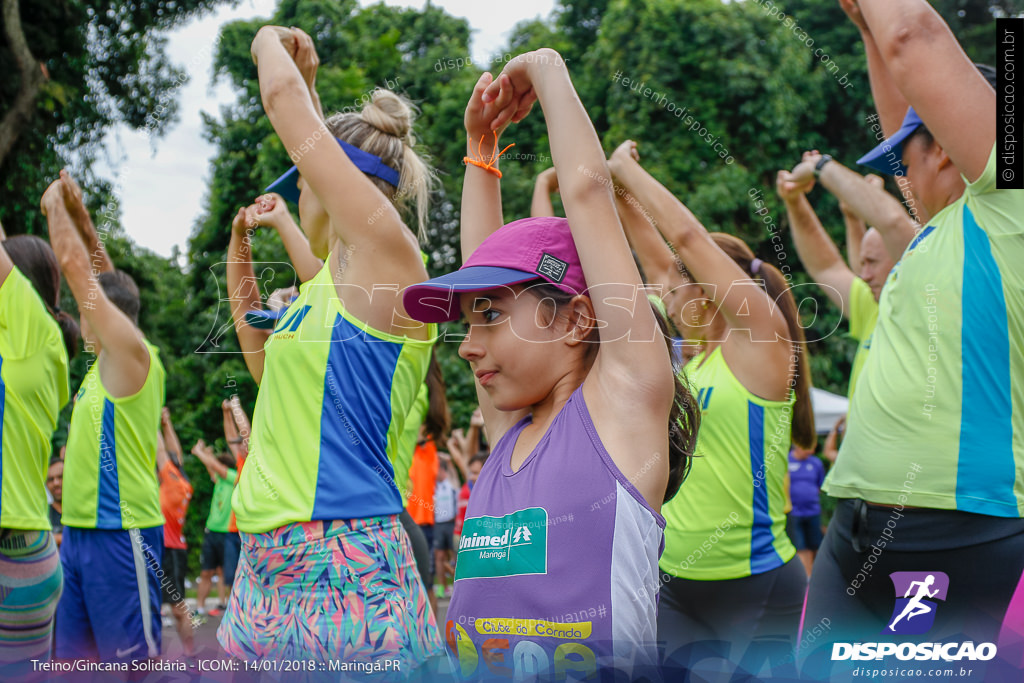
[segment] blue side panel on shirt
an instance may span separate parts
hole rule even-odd
[[[957,477],[957,510],[1006,517],[1019,516],[1014,487],[1016,473],[1012,439],[1012,409],[1008,323],[1001,273],[992,255],[988,236],[978,225],[971,211],[964,206],[964,256],[962,310],[962,392],[960,442]]]
[[[335,322],[325,373],[321,425],[320,457],[312,516],[312,520],[329,520],[397,514],[402,510],[401,498],[394,482],[394,472],[386,451],[387,436],[392,420],[391,394],[392,381],[402,348],[400,344],[380,340],[362,331],[339,314]]]
[[[764,438],[764,408],[748,401],[748,435],[751,470],[753,481],[753,521],[751,533],[751,552],[750,565],[752,574],[759,574],[781,566],[783,562],[774,547],[775,538],[772,529],[772,521],[769,511],[769,497],[767,487],[767,475],[765,471]]]
[[[97,522],[97,529],[122,529],[122,522],[116,454],[115,429],[115,405],[108,399],[104,399],[101,435],[99,445]]]

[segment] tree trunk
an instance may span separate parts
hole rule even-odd
[[[19,0],[2,0],[2,11],[6,38],[16,60],[21,78],[21,86],[13,104],[0,122],[0,166],[2,166],[6,157],[16,142],[24,126],[30,119],[33,112],[37,95],[46,79],[42,67],[33,56],[24,34],[20,17]]]

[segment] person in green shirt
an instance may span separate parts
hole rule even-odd
[[[702,342],[702,349],[681,371],[696,395],[700,414],[695,463],[679,494],[661,508],[666,521],[664,551],[659,561],[660,575],[656,585],[642,587],[658,594],[658,641],[664,643],[665,664],[673,670],[687,668],[701,657],[699,643],[728,643],[739,661],[757,644],[766,643],[772,657],[786,657],[796,637],[807,577],[785,530],[787,458],[790,443],[810,448],[815,439],[806,346],[795,301],[782,271],[761,260],[737,236],[709,232],[693,213],[640,165],[634,142],[626,141],[614,151],[608,165],[617,183],[632,197],[618,206],[628,238],[635,249],[650,283],[670,288],[665,304],[685,337]]]
[[[872,90],[886,140],[859,161],[906,183],[923,228],[905,250],[884,286],[870,354],[851,404],[849,428],[823,490],[840,500],[811,575],[804,620],[806,626],[831,622],[822,655],[836,642],[905,640],[892,627],[910,581],[923,581],[925,572],[940,579],[933,625],[922,638],[995,643],[1013,624],[1014,610],[1024,587],[1024,293],[1024,190],[1000,188],[997,172],[997,104],[991,68],[974,66],[940,16],[924,0],[842,0],[843,8],[859,28],[867,55]],[[807,182],[817,169],[823,185],[839,182],[851,172],[812,153],[791,172],[793,182]]]
[[[234,458],[228,453],[214,454],[213,450],[200,438],[191,451],[206,467],[214,486],[201,552],[201,571],[197,593],[197,612],[202,615],[207,613],[205,602],[210,592],[213,575],[220,571],[220,579],[218,583],[218,607],[207,612],[212,616],[221,616],[226,608],[227,587],[224,580],[225,553],[231,513],[231,500],[237,475]]]
[[[858,343],[848,386],[848,397],[852,398],[860,372],[867,358],[878,311],[877,303],[889,273],[914,235],[916,224],[895,199],[883,189],[877,176],[859,177],[852,172],[841,175],[843,182],[835,186],[836,195],[840,198],[845,222],[850,263],[846,262],[822,225],[807,197],[816,182],[813,177],[799,184],[791,180],[787,170],[779,170],[777,177],[777,192],[784,202],[798,256],[809,274],[849,321],[851,335]],[[843,198],[862,195],[874,210],[873,219],[876,226],[865,230],[865,221]]]
[[[78,325],[59,307],[60,273],[56,259],[48,244],[38,237],[22,235],[0,242],[0,451],[0,596],[0,680],[18,680],[33,670],[29,660],[46,657],[50,649],[56,608],[62,590],[63,576],[49,517],[45,486],[53,433],[59,412],[69,399],[68,358],[77,349]]]
[[[96,355],[76,396],[68,433],[62,513],[64,532],[60,551],[66,590],[58,606],[55,653],[61,659],[93,658],[124,663],[159,656],[161,633],[159,572],[163,553],[163,519],[156,476],[156,446],[161,407],[164,403],[164,372],[157,349],[147,341],[138,324],[141,295],[131,276],[114,268],[84,206],[81,190],[65,170],[44,194],[40,207],[47,218],[51,243],[79,310],[81,328],[87,351]]]

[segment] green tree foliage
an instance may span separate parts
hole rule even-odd
[[[873,110],[860,36],[833,0],[785,0],[772,16],[766,2],[703,0],[560,0],[550,18],[516,24],[502,56],[548,45],[560,51],[608,152],[628,137],[637,140],[644,165],[695,212],[708,228],[740,235],[764,261],[789,267],[808,330],[815,385],[843,393],[855,348],[837,311],[805,276],[788,234],[784,209],[773,193],[776,170],[793,166],[806,148],[826,151],[850,166],[877,142],[866,118]],[[220,402],[236,392],[251,415],[257,389],[248,374],[230,323],[224,264],[232,216],[291,164],[263,112],[249,47],[258,28],[266,23],[300,27],[313,36],[322,62],[317,81],[325,111],[358,109],[375,86],[390,87],[410,97],[421,109],[415,132],[420,148],[439,169],[440,186],[433,199],[426,250],[432,275],[459,266],[458,225],[464,154],[463,109],[482,66],[470,63],[470,26],[433,5],[417,10],[377,5],[360,8],[354,0],[281,0],[270,18],[225,24],[215,51],[214,72],[236,90],[237,100],[203,122],[207,139],[216,146],[204,210],[191,236],[184,270],[131,244],[113,219],[108,246],[117,264],[135,276],[143,293],[142,327],[160,347],[168,372],[167,399],[186,452],[200,436],[224,451]],[[22,4],[23,22],[34,55],[50,69],[33,117],[0,173],[6,197],[0,217],[11,232],[41,231],[36,199],[73,149],[79,157],[93,205],[117,212],[111,185],[88,180],[88,171],[110,123],[121,122],[159,134],[173,118],[175,72],[164,56],[160,32],[217,3],[213,0],[60,1]],[[502,161],[505,221],[528,216],[534,177],[552,162],[540,107],[525,121],[507,130],[504,143],[515,142]],[[974,60],[993,62],[993,18],[1024,11],[1023,0],[936,0],[935,5]],[[457,357],[458,325],[448,325],[449,342],[437,346],[456,425],[466,426],[476,398],[467,364]],[[295,280],[277,236],[260,230],[254,236],[254,255],[267,294]],[[184,460],[196,490],[186,528],[190,543],[197,549],[212,487],[204,468],[190,456]],[[816,189],[810,198],[833,238],[842,245],[843,227],[834,197]],[[11,104],[19,86],[15,78],[0,83],[0,114]],[[12,57],[0,46],[0,65],[17,74]],[[488,66],[495,74],[503,66],[504,56]],[[84,364],[75,363],[76,387]],[[755,192],[765,206],[758,215]]]
[[[48,0],[44,2],[21,0],[20,5],[20,27],[0,25],[0,69],[6,76],[0,80],[0,139],[9,130],[15,142],[6,155],[0,152],[0,183],[5,199],[0,208],[0,218],[9,233],[45,234],[45,223],[38,211],[39,196],[62,167],[73,165],[95,208],[115,203],[110,182],[98,177],[92,169],[97,158],[102,156],[105,136],[118,123],[158,138],[175,121],[178,90],[188,77],[167,59],[165,32],[227,0]],[[23,120],[11,121],[5,119],[26,83],[19,68],[21,61],[6,36],[18,27],[30,52],[25,67],[33,76],[46,73],[30,94],[30,106]]]
[[[608,152],[627,137],[638,140],[645,165],[698,214],[709,228],[739,235],[764,259],[790,268],[809,333],[815,385],[843,393],[855,348],[838,313],[805,277],[786,229],[785,213],[774,193],[775,171],[795,165],[804,149],[823,149],[850,164],[875,143],[867,117],[873,110],[859,34],[833,0],[793,0],[780,8],[802,28],[801,37],[756,1],[722,3],[717,0],[561,0],[550,19],[525,21],[514,27],[502,56],[549,45],[562,53]],[[461,124],[465,101],[481,69],[469,62],[469,26],[431,5],[421,12],[378,5],[359,9],[354,2],[282,1],[270,22],[301,27],[313,36],[322,62],[317,84],[326,110],[357,107],[374,86],[389,85],[420,104],[417,138],[441,171],[441,188],[433,202],[428,246],[432,275],[458,266],[458,207],[463,173],[464,135]],[[218,146],[207,210],[190,244],[190,324],[197,349],[209,330],[225,322],[223,259],[232,215],[289,165],[286,155],[263,114],[248,45],[263,20],[225,25],[214,68],[240,92],[236,103],[206,123],[208,138]],[[528,215],[534,177],[551,163],[543,114],[538,111],[505,133],[503,144],[517,143],[502,159],[504,211],[506,221]],[[231,367],[249,407],[256,392],[241,364],[231,332],[220,340],[227,354],[194,354],[185,360],[190,374],[207,377],[206,388],[192,383],[176,400],[209,414],[194,423],[215,434],[219,393],[204,400],[207,388],[221,386]],[[991,29],[993,16],[1018,10],[1006,3],[959,3],[948,0],[938,7],[978,60],[991,50],[981,34]],[[456,342],[438,345],[457,425],[465,422],[476,398],[465,363],[458,359]],[[843,229],[835,200],[822,190],[811,197],[833,237],[842,245]],[[256,235],[256,259],[278,264],[286,257],[273,235]],[[292,274],[280,269],[266,289],[292,284]],[[640,93],[611,80],[615,72],[643,86]],[[768,215],[756,215],[751,193],[760,190]],[[503,67],[504,57],[487,66],[494,74]],[[458,339],[458,326],[447,326],[450,341]]]

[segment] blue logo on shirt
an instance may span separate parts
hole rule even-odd
[[[707,410],[713,390],[714,386],[711,387],[701,388],[698,393],[698,403],[700,406],[701,410]]]
[[[274,330],[274,334],[285,331],[292,332],[296,332],[299,326],[311,308],[311,305],[306,305],[288,315],[283,316],[281,321]]]

